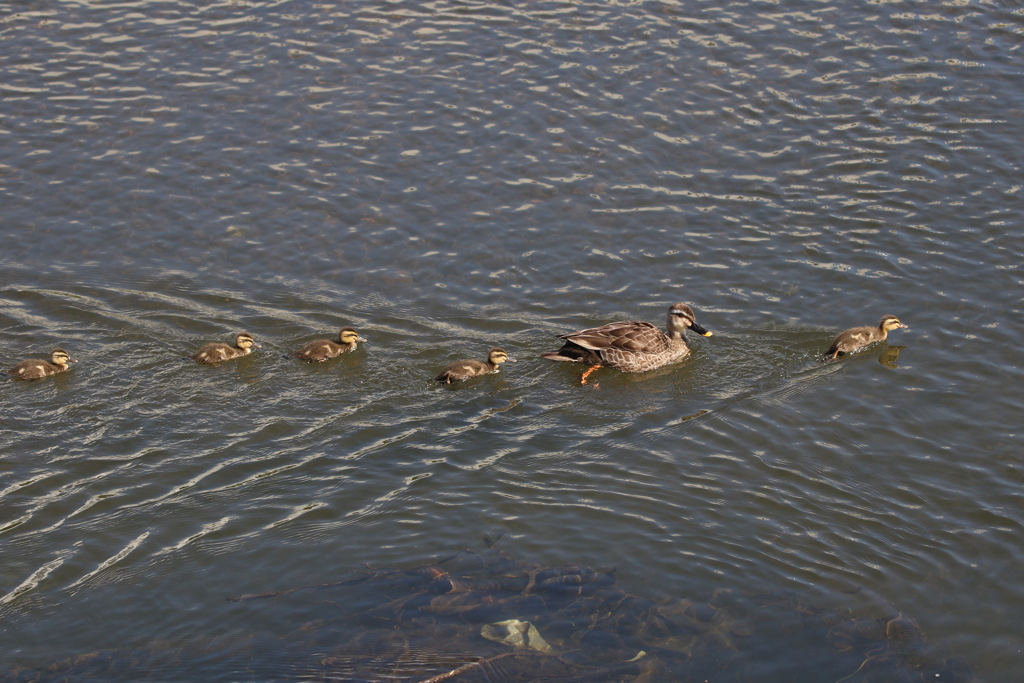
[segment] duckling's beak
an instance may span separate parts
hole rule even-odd
[[[68,362],[71,363],[77,363],[78,361],[79,360],[75,359],[68,358]]]
[[[368,339],[364,338],[360,336],[357,336],[356,340],[357,342],[368,343]]]
[[[909,326],[901,323],[898,327],[902,329],[909,329]]]
[[[509,362],[517,362],[517,360],[511,357],[506,357],[506,361]]]
[[[712,332],[704,328],[695,321],[691,323],[690,329],[705,337],[709,337],[714,336]]]

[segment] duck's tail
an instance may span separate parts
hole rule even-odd
[[[565,356],[558,351],[552,351],[539,354],[542,359],[543,358],[555,361],[574,362],[578,362],[582,359]]]

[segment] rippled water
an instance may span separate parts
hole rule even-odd
[[[704,3],[232,2],[209,4],[35,0],[0,7],[0,194],[3,206],[0,354],[5,368],[61,344],[80,360],[66,376],[0,385],[0,646],[7,666],[28,667],[127,643],[276,632],[278,615],[233,609],[223,597],[329,581],[364,564],[414,566],[446,552],[489,544],[544,562],[613,567],[627,590],[662,598],[720,586],[781,591],[860,591],[880,616],[912,615],[933,647],[969,663],[981,681],[1016,681],[1024,668],[1022,548],[1021,366],[1013,344],[1021,335],[1020,126],[1023,11],[998,4],[773,2]],[[599,370],[596,385],[578,386],[579,367],[538,360],[565,332],[623,319],[661,320],[676,301],[687,301],[715,337],[693,339],[694,355],[682,364],[638,376]],[[830,365],[817,360],[838,330],[874,322],[888,312],[910,325],[882,347]],[[482,357],[496,343],[519,359],[500,374],[446,389],[432,379],[451,360]],[[371,341],[349,356],[312,367],[282,356],[309,340],[332,336],[349,324]],[[181,360],[205,341],[225,341],[244,328],[264,347],[241,361],[205,368]]]

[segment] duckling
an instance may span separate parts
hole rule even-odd
[[[874,343],[886,340],[889,331],[897,329],[910,329],[907,325],[901,323],[895,315],[883,315],[877,328],[868,326],[851,328],[837,335],[826,353],[826,359],[835,359],[840,355],[854,352]]]
[[[345,327],[340,330],[338,343],[325,339],[311,341],[290,355],[295,358],[309,362],[324,362],[341,354],[353,351],[357,348],[357,342],[367,342],[365,338],[360,337],[352,327]]]
[[[50,361],[39,359],[30,359],[22,361],[7,372],[14,380],[29,380],[42,378],[70,370],[68,364],[78,362],[71,358],[67,351],[60,347],[52,349]]]
[[[487,362],[472,360],[463,360],[449,364],[440,375],[435,380],[448,384],[484,374],[498,373],[500,369],[500,364],[506,362],[517,362],[501,348],[495,347],[489,350]]]
[[[607,367],[626,372],[642,372],[663,366],[686,357],[691,351],[685,337],[685,330],[690,329],[708,338],[713,334],[697,323],[692,309],[687,304],[677,303],[670,307],[666,320],[667,335],[651,323],[636,321],[614,322],[600,327],[587,329],[558,337],[567,340],[560,350],[542,353],[540,357],[557,361],[582,362],[592,365],[581,377],[581,383],[586,384],[587,377],[599,367]]]
[[[251,335],[245,332],[239,332],[235,338],[235,346],[231,346],[225,343],[210,343],[203,346],[189,357],[201,364],[215,364],[223,361],[245,356],[251,353],[253,347],[260,348]]]

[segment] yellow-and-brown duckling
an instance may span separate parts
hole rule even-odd
[[[357,342],[368,342],[365,338],[360,337],[352,327],[345,327],[340,330],[338,343],[326,339],[322,339],[309,342],[290,355],[295,358],[309,362],[324,362],[341,354],[353,351],[357,348]]]
[[[189,357],[201,364],[215,364],[228,360],[245,356],[251,353],[253,348],[260,348],[260,344],[256,344],[252,336],[246,332],[241,332],[236,335],[234,346],[219,342],[206,344]]]
[[[607,367],[627,372],[642,372],[663,366],[683,358],[691,352],[686,340],[685,333],[688,328],[708,338],[713,334],[697,323],[692,309],[685,303],[676,303],[669,308],[666,321],[667,334],[648,322],[632,321],[616,322],[558,337],[566,340],[562,348],[556,351],[542,353],[541,357],[557,361],[579,362],[591,365],[581,378],[581,383],[586,383],[586,378],[599,367]]]
[[[71,358],[67,351],[58,347],[51,351],[50,361],[39,359],[30,359],[22,361],[6,372],[15,380],[27,380],[38,379],[65,372],[69,369],[69,363],[78,362]]]
[[[517,362],[508,355],[506,351],[498,347],[494,347],[489,350],[487,362],[472,360],[464,360],[450,363],[435,380],[449,385],[454,381],[460,381],[481,375],[500,372],[500,364],[506,362]]]
[[[907,325],[902,323],[895,315],[884,315],[877,327],[866,326],[851,328],[837,335],[826,353],[826,359],[834,359],[840,355],[854,352],[874,343],[886,340],[889,331],[897,329],[910,329]]]

